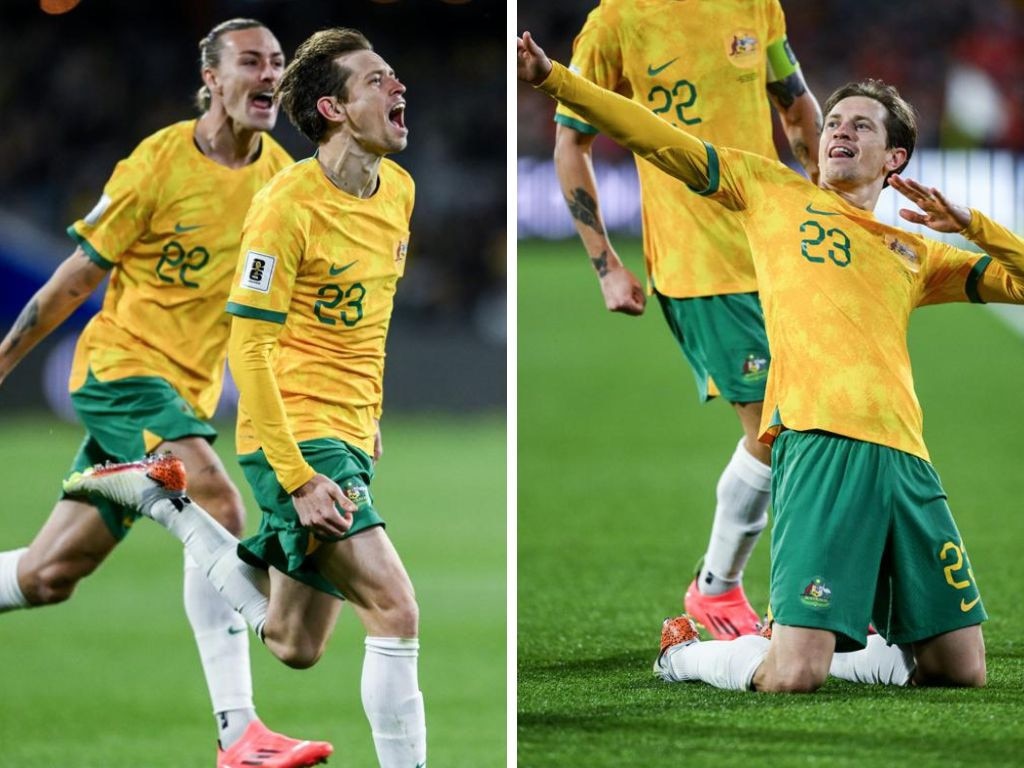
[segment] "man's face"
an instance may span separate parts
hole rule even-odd
[[[825,119],[819,152],[819,166],[822,170],[822,180],[834,188],[849,188],[874,183],[901,165],[906,156],[905,150],[897,148],[886,149],[887,133],[885,122],[888,112],[884,105],[872,98],[861,96],[851,96],[839,101]]]
[[[206,80],[213,93],[219,96],[226,112],[236,124],[251,130],[268,131],[274,127],[278,110],[272,93],[283,73],[285,58],[278,41],[267,28],[257,27],[224,33],[220,64],[216,69],[208,71],[212,77]]]
[[[397,78],[394,72],[377,53],[370,51],[357,51],[340,57],[336,62],[352,71],[347,82],[347,101],[340,106],[345,115],[347,128],[359,144],[368,150],[381,156],[403,150],[407,144],[408,130],[405,124],[405,87]]]

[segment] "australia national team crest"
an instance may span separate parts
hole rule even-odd
[[[921,264],[921,260],[918,254],[911,246],[892,235],[885,235],[884,242],[889,249],[901,257],[907,267],[912,271],[917,272],[920,268]]]
[[[746,381],[758,381],[766,378],[768,374],[769,359],[765,357],[750,352],[743,363],[742,370],[742,378]]]
[[[801,595],[801,601],[806,605],[816,608],[826,608],[830,606],[832,592],[821,577],[815,577],[804,589]]]
[[[749,67],[758,64],[762,58],[761,47],[755,31],[739,29],[734,31],[725,38],[726,52],[730,62],[739,67]]]
[[[370,498],[368,486],[357,481],[350,481],[344,484],[343,491],[347,498],[355,504],[360,505],[369,503]]]

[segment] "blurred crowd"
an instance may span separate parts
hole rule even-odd
[[[503,341],[504,327],[494,327],[496,313],[504,317],[505,273],[505,155],[506,9],[498,0],[393,0],[389,2],[313,0],[174,0],[162,3],[141,3],[136,0],[83,0],[75,10],[60,16],[45,16],[34,0],[5,1],[0,16],[0,210],[30,221],[46,234],[57,235],[93,207],[116,162],[128,154],[141,139],[162,126],[197,115],[191,102],[200,84],[197,43],[216,23],[237,16],[257,18],[275,32],[287,56],[314,30],[331,26],[352,26],[364,31],[407,87],[410,147],[396,158],[417,180],[417,198],[410,249],[410,276],[398,299],[424,319],[480,322],[485,333]],[[312,154],[313,147],[281,115],[273,135],[298,159]]]
[[[919,147],[970,147],[1003,148],[1024,153],[1024,3],[1019,0],[901,0],[780,0],[787,19],[788,36],[810,87],[822,104],[833,90],[852,80],[875,77],[895,85],[920,113]],[[516,31],[530,30],[553,58],[568,62],[573,39],[596,0],[564,0],[558,4],[529,0],[518,1]],[[549,157],[553,144],[552,104],[543,98],[518,99],[518,154]],[[611,142],[601,141],[594,152],[613,157],[624,156]],[[780,156],[788,155],[782,135],[777,134]]]

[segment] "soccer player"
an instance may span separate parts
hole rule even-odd
[[[772,445],[774,463],[771,598],[775,622],[770,640],[757,636],[701,643],[687,615],[666,621],[655,673],[670,681],[701,680],[722,688],[767,691],[813,691],[824,682],[836,651],[864,649],[869,620],[890,645],[874,643],[857,656],[864,669],[844,669],[849,679],[884,682],[893,654],[912,654],[911,672],[891,679],[918,685],[984,686],[986,671],[981,622],[987,618],[968,557],[922,438],[922,415],[913,386],[906,336],[910,312],[916,306],[955,301],[1024,303],[1024,240],[978,212],[951,203],[938,190],[898,176],[913,152],[917,130],[913,110],[892,87],[873,80],[845,85],[828,98],[819,153],[820,181],[817,186],[777,163],[751,153],[710,145],[657,119],[639,105],[593,85],[549,60],[526,32],[517,43],[518,75],[572,108],[612,138],[740,216],[748,232],[774,360],[767,384],[760,439]],[[960,232],[986,252],[968,252],[880,223],[871,212],[887,182],[924,211],[901,210],[902,218],[947,233]]]
[[[649,162],[637,159],[641,192],[644,247],[649,288],[657,298],[670,330],[694,372],[701,401],[725,397],[737,413],[744,434],[717,483],[717,501],[710,539],[697,574],[685,592],[685,609],[718,640],[758,632],[758,619],[742,588],[742,572],[766,523],[771,478],[770,449],[757,439],[770,357],[753,264],[740,217],[699,196]],[[628,95],[667,122],[715,144],[743,149],[776,160],[769,99],[780,117],[793,152],[811,178],[816,179],[821,114],[787,42],[784,14],[777,0],[731,0],[713,3],[661,3],[655,7],[637,0],[604,0],[589,15],[573,46],[572,70],[602,87]],[[646,307],[643,287],[616,254],[602,221],[590,150],[598,130],[562,104],[557,108],[555,162],[560,184],[610,311],[639,316]]]
[[[241,498],[210,445],[217,433],[209,423],[221,392],[230,321],[223,311],[236,262],[244,216],[255,192],[292,159],[268,134],[278,115],[272,93],[284,70],[284,56],[274,34],[257,20],[233,19],[218,25],[200,42],[200,118],[172,124],[149,137],[117,165],[94,209],[67,230],[78,246],[25,307],[0,346],[0,382],[41,339],[60,325],[110,275],[102,310],[92,318],[78,339],[70,381],[71,398],[87,434],[72,467],[78,471],[100,461],[126,461],[148,451],[173,449],[192,473],[191,491],[225,527],[239,534],[245,525]],[[331,754],[329,743],[295,741],[265,729],[254,712],[246,626],[187,556],[183,600],[194,632],[219,729],[218,764],[231,765],[259,758],[260,750],[277,750],[279,757],[250,765],[301,766]],[[138,513],[94,495],[64,495],[28,548],[0,553],[0,611],[54,604],[69,599],[79,581],[94,571],[127,534]]]
[[[410,768],[426,764],[425,716],[418,680],[418,609],[412,584],[373,504],[370,486],[379,452],[384,348],[397,282],[404,272],[415,186],[409,174],[385,156],[403,150],[407,143],[405,87],[359,31],[339,28],[317,32],[299,47],[278,88],[281,106],[295,126],[318,147],[316,155],[281,172],[255,198],[244,225],[241,253],[227,308],[233,316],[228,358],[240,392],[237,444],[240,462],[264,514],[258,534],[239,543],[186,496],[180,463],[172,456],[84,473],[70,479],[71,487],[95,489],[138,507],[178,536],[279,660],[298,669],[312,666],[321,657],[344,601],[350,604],[367,632],[361,691],[381,767]],[[269,601],[241,565],[238,557],[269,572]]]

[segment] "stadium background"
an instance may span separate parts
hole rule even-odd
[[[85,0],[66,16],[46,16],[32,0],[1,3],[0,31],[0,333],[5,333],[28,298],[72,249],[64,228],[91,208],[115,164],[150,132],[195,114],[191,99],[199,86],[197,41],[216,23],[235,16],[256,17],[273,29],[288,56],[313,30],[339,24],[364,30],[408,88],[410,147],[396,158],[418,181],[408,272],[399,292],[389,347],[383,428],[385,449],[375,493],[418,589],[422,612],[421,683],[427,703],[430,751],[439,766],[498,766],[505,758],[505,593],[505,316],[506,190],[503,164],[506,6],[491,0],[349,0],[179,0],[146,4],[129,0]],[[4,667],[0,715],[0,767],[212,766],[215,733],[193,641],[180,604],[181,549],[155,526],[141,525],[66,606],[0,615],[0,659]],[[0,550],[26,545],[48,514],[81,435],[67,418],[66,370],[77,329],[98,307],[100,294],[26,360],[0,387]],[[353,614],[345,611],[327,657],[311,672],[288,671],[254,642],[252,650],[257,706],[268,725],[299,736],[332,739],[338,748],[332,766],[373,765],[373,748],[358,698],[363,635]],[[232,454],[231,392],[219,415],[218,448],[248,500],[250,529],[259,521]],[[311,154],[312,149],[281,114],[274,135],[297,159]]]
[[[698,405],[691,374],[654,305],[638,320],[608,313],[557,186],[552,164],[554,102],[519,85],[517,103],[518,762],[523,768],[690,765],[862,766],[867,765],[1014,765],[1024,744],[1017,716],[1024,706],[1019,544],[1024,534],[1019,490],[1024,318],[1018,307],[993,311],[960,304],[914,314],[910,342],[928,444],[966,543],[991,619],[985,626],[990,684],[984,691],[880,690],[832,681],[811,697],[767,697],[686,685],[666,686],[649,675],[662,618],[681,611],[682,594],[708,538],[717,478],[740,433],[731,409],[720,403]],[[921,138],[908,174],[988,212],[1019,232],[1024,228],[1024,39],[1024,4],[1018,2],[783,0],[790,40],[818,101],[847,81],[876,76],[895,84],[920,111]],[[600,137],[594,147],[602,206],[616,248],[636,275],[643,271],[634,165],[629,154]],[[596,0],[519,1],[515,31],[529,30],[552,57],[567,63],[573,39]],[[756,609],[767,604],[767,536],[746,571],[746,589]],[[898,201],[886,192],[878,207],[879,218],[893,221]],[[780,156],[792,161],[776,125]]]

